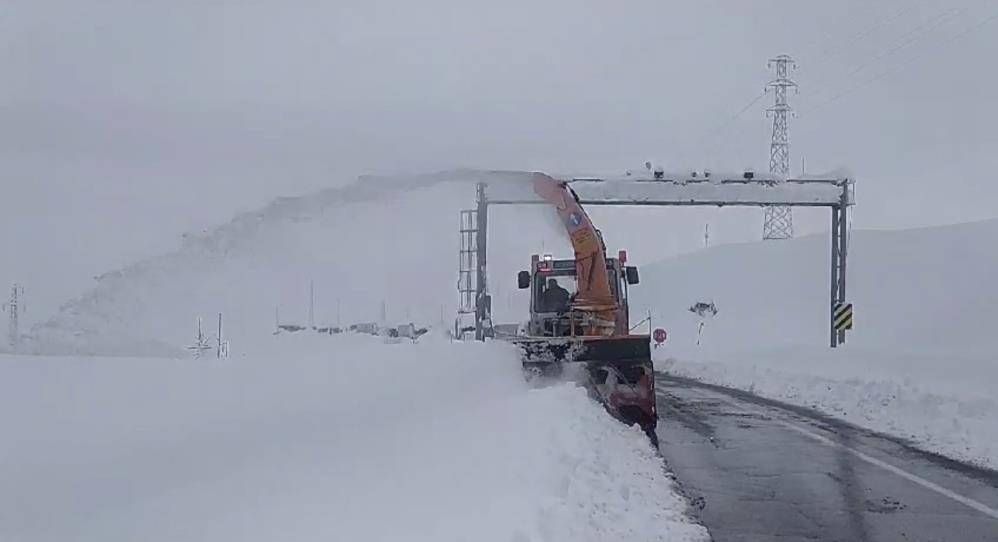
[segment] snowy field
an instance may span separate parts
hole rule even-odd
[[[515,354],[496,345],[454,344],[437,339],[393,346],[360,336],[272,336],[278,307],[282,323],[306,323],[308,282],[316,280],[316,324],[376,321],[385,301],[389,323],[414,322],[449,327],[455,306],[457,211],[472,203],[474,182],[483,175],[501,182],[518,182],[516,175],[457,172],[419,177],[374,179],[298,198],[281,199],[258,211],[241,214],[216,230],[185,238],[178,250],[101,275],[94,288],[37,321],[23,339],[22,352],[64,357],[0,356],[0,421],[6,432],[0,462],[0,540],[258,540],[290,539],[441,540],[699,540],[705,533],[686,519],[665,468],[638,431],[621,426],[570,385],[530,390],[519,375]],[[827,349],[829,241],[821,235],[784,242],[720,246],[641,267],[642,283],[631,291],[633,321],[647,312],[671,334],[666,348],[655,350],[659,368],[803,405],[916,442],[927,449],[994,468],[998,465],[998,360],[993,330],[998,328],[993,270],[998,268],[998,221],[908,231],[851,233],[848,296],[856,307],[856,326],[845,349]],[[562,229],[541,215],[509,209],[494,213],[490,243],[490,287],[501,322],[523,317],[525,300],[514,279],[533,251],[566,252]],[[195,316],[210,318],[223,311],[233,356],[223,361],[187,359]],[[657,250],[625,236],[627,217],[607,216],[600,216],[612,248],[631,248],[639,265]],[[686,309],[697,301],[715,301],[720,313],[705,322],[701,346],[696,344],[699,319]]]
[[[855,327],[845,346],[832,352],[827,346],[828,236],[817,236],[776,243],[722,246],[645,267],[639,311],[652,310],[657,324],[670,330],[669,347],[657,350],[659,366],[677,374],[749,390],[765,396],[812,407],[863,426],[909,439],[928,450],[998,469],[998,353],[994,331],[998,326],[998,288],[994,288],[994,270],[998,268],[998,253],[991,249],[998,240],[998,220],[959,225],[892,232],[852,231],[848,291],[855,308]],[[705,321],[701,346],[695,346],[700,318],[685,309],[698,300],[714,301],[719,313]]]
[[[522,380],[515,352],[500,344],[455,344],[431,336],[423,343],[387,344],[368,336],[301,336],[280,336],[253,356],[196,360],[0,356],[0,425],[4,430],[0,467],[0,540],[25,541],[210,540],[531,541],[706,540],[705,530],[689,521],[664,466],[640,431],[615,422],[580,389],[568,384],[532,389]]]

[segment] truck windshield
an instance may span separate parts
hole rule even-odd
[[[534,290],[535,309],[539,312],[565,312],[569,307],[570,301],[577,291],[577,281],[575,276],[570,274],[538,274],[535,279]]]

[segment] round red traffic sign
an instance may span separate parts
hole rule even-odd
[[[653,338],[656,343],[664,343],[667,339],[667,333],[665,329],[661,328],[656,328],[653,333]]]

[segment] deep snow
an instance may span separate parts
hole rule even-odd
[[[21,351],[48,356],[0,356],[0,421],[11,443],[0,456],[0,539],[49,540],[272,540],[276,539],[453,540],[702,540],[706,532],[689,520],[666,469],[641,432],[616,422],[571,384],[532,389],[523,381],[517,354],[500,344],[453,344],[441,337],[455,311],[458,211],[474,202],[474,182],[485,175],[494,183],[523,181],[521,173],[459,171],[424,176],[366,178],[352,185],[297,198],[282,198],[258,211],[241,214],[216,230],[185,238],[178,250],[101,275],[96,286],[29,330]],[[306,323],[309,282],[315,282],[317,325],[334,325],[379,320],[383,302],[388,323],[432,324],[436,329],[417,343],[386,344],[382,339],[362,335],[274,334],[276,307],[282,323]],[[220,311],[232,354],[228,359],[189,359],[195,318],[202,316],[209,334]],[[495,215],[536,233],[528,241],[550,249],[564,242],[564,230],[544,213],[509,209]],[[504,236],[499,228],[492,247],[518,256],[493,268],[510,276],[530,254],[520,234]]]
[[[37,541],[192,540],[466,540],[527,541],[706,540],[705,530],[689,521],[662,462],[639,430],[617,423],[571,383],[531,390],[521,376],[515,353],[505,344],[460,344],[429,336],[424,343],[385,344],[371,336],[280,335],[254,357],[173,361],[132,358],[48,358],[0,355],[0,424],[5,432],[0,464],[0,539]]]
[[[829,240],[825,234],[783,242],[720,246],[642,267],[642,283],[631,292],[633,322],[651,310],[654,325],[669,329],[668,347],[655,351],[661,368],[816,408],[851,421],[912,440],[925,448],[992,467],[998,466],[998,400],[990,384],[998,380],[994,335],[998,294],[991,275],[998,266],[998,253],[988,249],[998,241],[998,221],[896,232],[851,231],[848,294],[856,309],[856,327],[844,349],[827,350]],[[215,231],[187,239],[177,251],[103,275],[93,290],[65,304],[57,314],[33,327],[24,346],[28,352],[47,353],[186,357],[196,315],[209,320],[223,311],[234,357],[222,364],[247,364],[263,381],[267,365],[285,359],[293,369],[312,361],[308,353],[273,351],[274,308],[279,305],[282,323],[305,323],[308,281],[316,281],[316,321],[321,325],[356,322],[377,320],[382,302],[386,302],[389,324],[411,320],[448,327],[456,302],[457,211],[473,204],[475,181],[485,178],[494,183],[522,183],[523,174],[464,170],[424,176],[364,179],[353,185],[299,198],[280,199],[260,211],[242,214]],[[498,323],[523,317],[524,293],[515,289],[515,274],[535,252],[567,253],[562,228],[537,208],[496,208],[490,215],[490,288]],[[630,254],[639,265],[666,246],[679,247],[686,241],[647,234],[649,230],[623,228],[628,224],[665,224],[683,209],[655,218],[641,210],[618,216],[593,210],[611,249],[642,247]],[[128,373],[157,364],[150,360],[73,360],[65,366],[94,367],[96,372]],[[686,309],[697,301],[714,301],[720,312],[706,323],[702,346],[695,346],[698,319]],[[316,351],[362,356],[383,363],[384,355],[332,347],[344,337],[309,337],[321,341]],[[165,364],[180,371],[162,377],[182,380],[205,367],[189,360]],[[370,390],[368,374],[346,373]],[[53,368],[58,379],[80,369]],[[12,367],[24,367],[23,358],[7,358]],[[193,411],[169,423],[197,418]],[[531,408],[558,410],[547,404],[535,404]],[[220,373],[213,373],[209,382],[224,381]],[[550,427],[529,435],[540,439]],[[50,359],[37,367],[59,366]],[[590,430],[576,426],[574,436]],[[274,405],[284,402],[267,394]]]
[[[641,295],[635,298],[638,311],[653,310],[655,325],[669,329],[668,346],[655,352],[661,360],[672,359],[667,370],[717,383],[749,389],[764,395],[816,408],[859,424],[907,438],[932,451],[998,468],[998,395],[993,387],[998,378],[998,358],[993,330],[998,326],[998,290],[994,286],[994,270],[998,268],[998,253],[990,249],[998,240],[998,220],[904,231],[854,231],[851,235],[848,275],[848,298],[855,306],[855,326],[845,346],[834,351],[827,348],[829,239],[825,235],[780,242],[722,246],[644,267]],[[700,348],[695,345],[699,318],[686,309],[698,300],[713,301],[720,312],[706,321]]]

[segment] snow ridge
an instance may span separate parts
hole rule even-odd
[[[502,343],[453,343],[431,336],[425,343],[388,345],[372,337],[349,335],[327,338],[301,334],[271,337],[271,343],[246,359],[165,361],[160,359],[0,356],[0,419],[7,436],[0,472],[0,540],[200,541],[312,540],[541,542],[625,540],[695,542],[708,540],[707,532],[688,517],[686,505],[643,432],[615,421],[571,383],[531,389],[523,379],[515,349]]]

